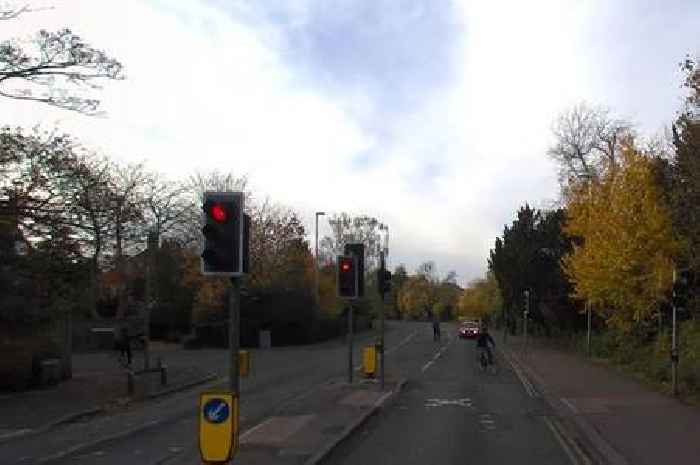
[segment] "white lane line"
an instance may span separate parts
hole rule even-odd
[[[514,359],[509,356],[507,356],[505,350],[502,353],[509,363],[513,369],[513,370],[523,386],[527,394],[531,397],[536,397],[536,391],[534,387],[520,369]]]
[[[564,436],[548,417],[543,417],[546,424],[559,444],[566,454],[573,465],[592,465],[589,459],[579,451],[577,454],[572,450],[568,442],[564,437]]]
[[[410,334],[401,342],[397,345],[385,351],[385,355],[397,350],[409,342],[412,338],[416,336],[417,332],[418,331],[415,331]]]
[[[268,419],[249,429],[242,433],[239,437],[239,441],[243,440],[244,439],[249,435],[253,433],[264,426],[269,423],[274,419],[272,418],[268,418]]]
[[[449,339],[447,343],[439,349],[438,350],[430,360],[421,368],[421,372],[423,372],[423,373],[431,367],[441,356],[446,350],[452,341],[454,339]]]
[[[560,398],[561,401],[575,414],[579,414],[580,412],[568,399],[564,398]]]

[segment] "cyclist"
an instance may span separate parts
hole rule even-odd
[[[480,356],[485,351],[487,355],[488,364],[493,366],[493,353],[489,344],[495,349],[495,342],[489,333],[487,325],[483,325],[479,333],[477,340],[477,350],[481,351]]]

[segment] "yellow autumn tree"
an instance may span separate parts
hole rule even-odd
[[[483,319],[493,312],[501,308],[502,302],[499,287],[492,273],[488,273],[485,278],[472,281],[462,293],[458,301],[458,308],[460,317],[479,319]]]
[[[407,279],[399,291],[398,296],[398,301],[401,312],[404,316],[412,318],[420,318],[426,316],[427,312],[432,312],[437,301],[437,298],[435,286],[424,276],[414,276]]]
[[[674,254],[677,249],[672,230],[670,213],[654,175],[652,158],[640,153],[628,142],[622,153],[620,166],[596,180],[571,188],[568,196],[566,233],[577,239],[572,253],[564,259],[564,269],[574,283],[576,297],[590,301],[596,310],[606,317],[609,325],[627,332],[635,322],[651,317],[671,285]]]

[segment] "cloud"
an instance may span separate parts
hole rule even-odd
[[[98,120],[25,103],[3,102],[0,117],[13,124],[56,123],[91,145],[126,161],[147,160],[151,167],[174,176],[185,176],[197,169],[216,168],[249,175],[256,196],[269,198],[300,210],[312,231],[314,210],[368,213],[390,225],[391,264],[406,263],[411,270],[424,260],[436,260],[440,271],[457,270],[464,283],[484,272],[491,243],[523,202],[539,205],[557,196],[556,171],[544,154],[551,141],[550,122],[561,109],[581,100],[604,104],[654,130],[673,116],[678,93],[675,64],[695,44],[700,12],[695,2],[665,2],[663,8],[626,0],[621,3],[547,0],[530,2],[496,0],[487,2],[432,0],[362,2],[346,0],[255,1],[251,0],[180,0],[101,2],[86,0],[56,0],[54,10],[25,16],[21,21],[3,23],[5,37],[26,34],[41,27],[69,26],[125,62],[128,80],[107,84],[101,95],[109,117]]]

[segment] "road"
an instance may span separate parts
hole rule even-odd
[[[520,381],[504,360],[500,358],[498,374],[483,373],[477,369],[473,342],[453,338],[436,349],[427,327],[392,361],[393,365],[408,375],[408,383],[393,405],[374,417],[323,461],[324,465],[360,465],[378,463],[385,465],[461,464],[465,463],[563,465],[572,463],[550,427],[547,409],[542,400],[529,396]]]
[[[199,392],[208,389],[225,388],[228,384],[221,382],[204,386],[193,391],[176,394],[158,401],[137,405],[125,412],[63,427],[49,433],[0,445],[0,463],[102,464],[106,465],[137,464],[161,464],[198,463],[199,455],[197,441],[197,407]],[[307,346],[252,350],[252,376],[241,381],[241,425],[243,432],[271,415],[282,405],[309,392],[311,388],[333,377],[343,376],[347,366],[347,350],[342,340],[335,340],[324,343]],[[201,351],[180,351],[179,357],[189,358],[191,363],[203,364],[223,375],[227,372],[227,352],[222,350],[205,350]],[[388,350],[397,353],[407,346],[419,326],[410,324],[391,324],[386,336]],[[361,347],[374,340],[371,331],[356,335],[355,359],[359,364]],[[116,430],[118,437],[108,443],[86,448],[89,443],[114,435]],[[131,430],[134,434],[122,435]]]
[[[327,458],[326,464],[405,463],[464,463],[466,458],[484,463],[512,463],[564,464],[571,463],[547,425],[545,408],[540,400],[529,397],[514,374],[502,360],[499,375],[488,375],[475,370],[473,342],[454,339],[456,328],[450,325],[443,333],[449,335],[441,342],[433,342],[431,327],[425,323],[390,323],[387,335],[387,370],[393,376],[405,376],[409,381],[393,406],[383,410]],[[156,402],[143,403],[124,412],[66,426],[46,434],[0,445],[0,463],[102,464],[106,465],[131,464],[189,465],[199,463],[197,440],[197,404],[199,392],[217,387],[225,388],[225,383],[218,382],[195,390],[173,395]],[[253,351],[253,376],[242,380],[241,423],[243,432],[275,414],[285,403],[303,398],[314,387],[329,379],[345,375],[347,351],[341,340],[301,347]],[[226,374],[226,351],[183,351],[180,355]],[[374,338],[370,332],[357,337],[356,363],[360,362],[359,349]],[[114,439],[94,446],[88,444],[113,435]]]

